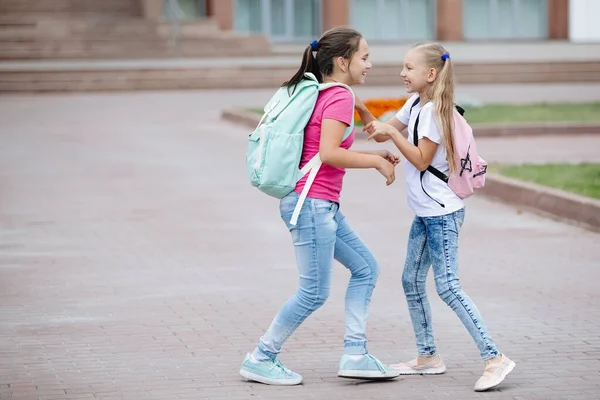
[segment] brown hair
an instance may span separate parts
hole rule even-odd
[[[456,168],[454,160],[454,142],[453,138],[454,126],[454,92],[455,82],[453,66],[452,62],[446,49],[438,43],[420,43],[413,46],[413,49],[418,50],[423,56],[424,61],[429,68],[434,68],[437,72],[437,76],[428,94],[435,108],[434,115],[438,121],[438,125],[441,129],[443,142],[446,152],[450,173],[455,172]]]
[[[292,88],[304,79],[304,73],[309,72],[313,73],[319,82],[323,82],[323,78],[333,73],[335,58],[342,57],[348,59],[352,58],[358,49],[362,35],[357,31],[353,29],[345,27],[336,27],[325,32],[315,44],[316,50],[311,43],[304,51],[301,66],[291,79],[283,83],[282,87]]]

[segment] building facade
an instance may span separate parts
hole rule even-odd
[[[230,29],[242,34],[264,34],[274,42],[298,42],[317,37],[326,29],[339,25],[349,25],[360,30],[369,41],[394,42],[424,40],[455,41],[518,40],[569,40],[569,3],[581,1],[594,3],[598,0],[199,0],[178,0],[181,4],[188,3],[202,4],[196,7],[217,19],[223,29]]]
[[[196,18],[211,17],[217,20],[222,29],[235,31],[240,34],[258,34],[266,36],[271,42],[300,42],[316,38],[325,30],[337,25],[348,25],[360,30],[370,42],[397,42],[423,40],[454,41],[485,41],[508,40],[520,41],[543,40],[569,40],[575,42],[600,42],[600,25],[596,22],[600,11],[600,1],[596,0],[141,0],[147,17],[166,16],[176,3],[184,18]]]
[[[569,27],[569,38],[574,42],[600,42],[600,25],[598,22],[598,18],[600,15],[600,1],[596,0],[570,0],[569,7],[570,22]]]

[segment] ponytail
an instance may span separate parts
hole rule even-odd
[[[434,88],[432,101],[435,107],[435,112],[443,132],[443,143],[446,151],[449,168],[450,173],[454,173],[457,167],[454,161],[454,111],[455,107],[454,102],[454,77],[452,60],[448,57],[445,61],[434,84]]]
[[[293,93],[297,84],[304,79],[304,74],[307,72],[313,73],[319,82],[323,81],[322,75],[319,69],[318,64],[313,52],[313,48],[315,43],[314,41],[313,44],[309,45],[304,51],[301,65],[297,72],[293,76],[292,78],[285,82],[281,86],[291,88],[291,93]]]
[[[457,167],[454,160],[454,110],[455,106],[454,101],[454,91],[455,83],[453,63],[450,56],[440,44],[435,43],[417,44],[415,48],[423,52],[424,58],[429,67],[436,69],[437,73],[431,92],[431,100],[434,106],[434,112],[442,138],[442,142],[446,151],[447,159],[450,173],[456,172]]]

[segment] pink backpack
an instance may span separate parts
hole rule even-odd
[[[430,165],[426,170],[434,175],[448,184],[449,187],[459,198],[464,199],[472,195],[475,189],[482,188],[485,184],[485,176],[487,169],[487,162],[478,155],[475,141],[472,129],[463,116],[464,110],[459,106],[455,106],[454,115],[454,160],[456,167],[456,172],[448,176]],[[418,144],[418,126],[420,114],[416,118],[414,129],[413,140],[416,147]],[[425,171],[421,171],[421,186],[424,192],[430,197],[423,187],[422,179]],[[411,107],[411,110],[419,103],[420,99],[418,97]],[[432,198],[435,201],[443,207],[445,206],[438,201]]]

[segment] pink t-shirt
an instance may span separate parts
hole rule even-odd
[[[349,126],[351,124],[354,111],[352,94],[346,89],[342,87],[333,87],[320,92],[312,115],[304,131],[304,141],[303,152],[300,164],[300,169],[318,153],[321,133],[321,124],[323,119],[332,119],[340,121]],[[338,202],[342,188],[342,184],[346,169],[323,164],[318,172],[308,193],[308,197]],[[350,136],[341,143],[341,148],[349,149],[354,141],[355,134],[354,129]],[[304,187],[308,173],[298,183],[295,189],[296,193],[301,193]]]

